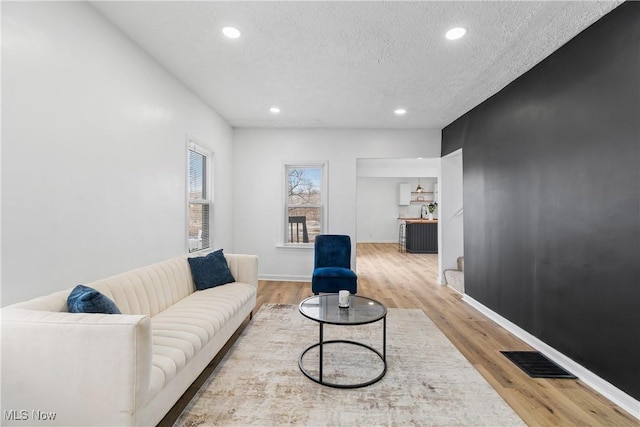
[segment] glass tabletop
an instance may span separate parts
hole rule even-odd
[[[302,315],[312,320],[328,324],[347,325],[355,325],[371,323],[381,319],[386,316],[387,310],[385,306],[379,302],[369,298],[356,295],[350,295],[350,306],[346,308],[339,307],[338,302],[338,294],[324,294],[310,297],[302,301],[299,305],[299,310]]]

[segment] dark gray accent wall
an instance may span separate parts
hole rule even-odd
[[[618,7],[491,98],[443,129],[442,155],[463,147],[464,169],[465,292],[472,297],[635,398],[640,400],[640,2],[627,2]]]

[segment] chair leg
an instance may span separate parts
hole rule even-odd
[[[406,227],[404,222],[401,222],[399,226],[398,251],[402,253],[407,251],[406,250]]]

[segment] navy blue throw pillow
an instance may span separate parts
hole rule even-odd
[[[219,249],[203,257],[188,258],[195,285],[197,290],[202,290],[233,282],[236,282],[229,268],[223,253],[223,249]]]
[[[67,299],[68,311],[71,313],[91,313],[114,314],[121,314],[121,312],[113,301],[109,298],[95,289],[82,285],[77,285],[72,291]]]

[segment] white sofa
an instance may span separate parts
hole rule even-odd
[[[200,291],[195,290],[187,255],[84,285],[98,290],[113,300],[123,314],[73,314],[68,312],[66,301],[71,289],[6,307],[1,310],[2,327],[2,425],[154,426],[159,422],[251,313],[256,305],[258,260],[254,255],[224,254],[236,282]]]

